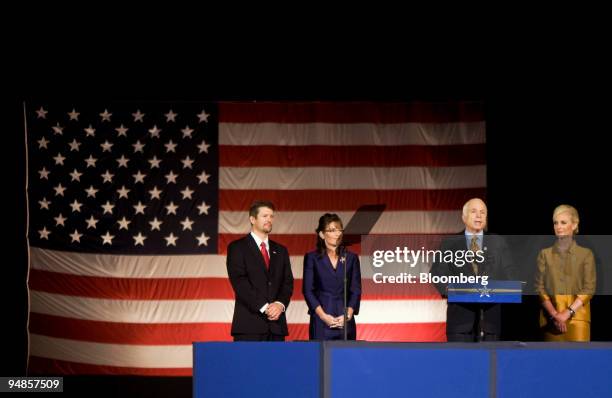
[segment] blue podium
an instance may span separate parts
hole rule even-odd
[[[521,303],[522,299],[522,281],[504,281],[490,280],[487,285],[475,284],[477,283],[451,284],[448,285],[448,302],[473,303]]]
[[[532,343],[510,342],[475,343],[380,343],[339,341],[335,342],[239,343],[194,343],[194,357],[193,376],[194,397],[365,397],[488,397],[504,398],[517,397],[527,398],[556,397],[612,397],[612,343]],[[575,381],[562,377],[576,364],[580,364],[583,370]]]

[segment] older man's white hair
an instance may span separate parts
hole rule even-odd
[[[465,203],[462,211],[463,217],[467,217],[468,213],[469,205],[474,201],[479,201],[484,205],[485,209],[488,209],[485,202],[482,199],[478,198],[472,198]]]

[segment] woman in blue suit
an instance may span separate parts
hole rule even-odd
[[[309,336],[310,340],[343,340],[344,315],[343,280],[346,266],[347,284],[347,339],[356,340],[356,327],[354,315],[358,315],[361,295],[361,278],[359,257],[355,254],[347,251],[342,245],[343,225],[341,219],[335,214],[327,213],[320,217],[317,229],[317,249],[306,254],[304,259],[303,282],[303,294],[308,305],[310,317]]]

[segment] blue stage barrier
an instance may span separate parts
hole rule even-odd
[[[612,343],[532,343],[510,342],[460,343],[382,343],[338,342],[239,343],[194,343],[194,397],[366,397],[485,397],[490,398],[529,397],[612,397]]]
[[[193,397],[221,397],[225,398],[242,397],[317,397],[321,395],[320,381],[321,377],[321,348],[319,344],[306,342],[302,343],[296,342],[289,343],[279,342],[235,342],[231,343],[212,342],[208,343],[194,343],[193,380]]]
[[[380,344],[348,347],[336,346],[331,349],[331,370],[329,378],[329,391],[332,397],[401,397],[412,396],[421,398],[436,397],[487,397],[489,390],[489,351],[482,349],[446,348],[442,349],[436,348],[432,345],[407,346],[403,344]]]
[[[497,398],[523,397],[527,398],[558,397],[612,397],[612,345],[608,343],[594,343],[566,343],[561,345],[552,343],[546,344],[539,344],[535,347],[523,350],[509,349],[497,349]]]

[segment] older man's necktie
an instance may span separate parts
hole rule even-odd
[[[471,239],[471,241],[470,250],[475,253],[480,250],[480,247],[479,247],[477,235],[473,235]],[[472,262],[472,267],[475,275],[478,275],[478,265],[476,261]]]

